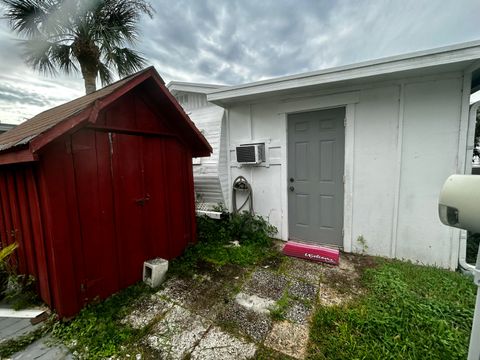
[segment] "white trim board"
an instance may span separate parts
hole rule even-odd
[[[43,309],[31,309],[19,310],[17,311],[13,309],[5,308],[0,308],[0,317],[11,318],[34,318],[46,311]]]

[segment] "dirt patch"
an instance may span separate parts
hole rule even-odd
[[[233,296],[238,290],[244,280],[245,270],[235,266],[225,266],[221,271],[215,270],[206,271],[192,277],[176,278],[176,277],[169,279],[165,285],[164,289],[158,292],[159,295],[164,296],[181,305],[189,308],[196,313],[211,319],[215,318],[216,314],[221,311],[231,301]]]
[[[322,270],[321,284],[323,285],[320,290],[320,298],[329,299],[327,303],[332,302],[337,304],[337,297],[340,304],[350,299],[363,293],[363,289],[361,279],[364,269],[375,266],[375,261],[373,257],[351,254],[342,254],[339,266],[325,265]]]
[[[272,252],[268,257],[267,257],[260,262],[259,266],[263,268],[268,269],[267,268],[273,271],[277,271],[282,265],[285,259],[285,257],[281,252],[280,250]]]

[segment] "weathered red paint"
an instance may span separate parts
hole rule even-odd
[[[178,111],[176,104],[165,105],[165,97],[154,106],[155,91],[148,92],[148,99],[139,85],[149,77],[145,75],[133,84],[119,88],[116,99],[113,93],[83,114],[78,114],[57,125],[47,135],[38,137],[29,148],[35,150],[35,162],[0,166],[0,234],[2,247],[16,240],[20,245],[14,259],[20,272],[34,275],[38,281],[40,295],[45,302],[55,309],[60,317],[72,317],[86,304],[96,298],[104,298],[142,279],[143,261],[157,257],[171,259],[181,254],[189,242],[195,242],[195,224],[193,179],[191,162],[192,154],[209,153],[208,147],[202,148],[198,139],[191,145],[192,132],[187,133],[177,118],[169,122],[173,111]],[[158,86],[156,79],[149,87]]]

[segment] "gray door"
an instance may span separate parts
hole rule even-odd
[[[288,179],[289,239],[318,244],[324,244],[338,246],[343,246],[343,210],[344,188],[343,182],[344,166],[344,128],[345,108],[339,108],[288,115]]]

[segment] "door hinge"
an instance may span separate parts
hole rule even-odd
[[[347,119],[345,116],[344,121],[344,126],[345,128],[347,123]]]
[[[346,182],[346,178],[344,174],[342,179],[343,183],[344,185]]]
[[[344,228],[342,228],[342,233],[341,231],[342,237],[343,239],[344,235]]]

